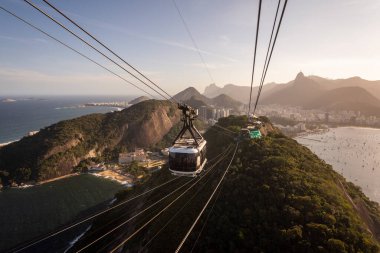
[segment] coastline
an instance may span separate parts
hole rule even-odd
[[[74,119],[85,115],[97,113],[106,113],[114,111],[119,111],[124,109],[126,102],[136,98],[140,95],[96,95],[90,96],[60,95],[37,95],[31,98],[26,95],[12,96],[10,97],[18,102],[6,103],[0,102],[0,147],[20,139],[25,136],[28,132],[45,128],[60,121]],[[102,104],[108,106],[84,106],[88,103]],[[1,96],[0,100],[8,98]],[[119,101],[118,103],[111,101]]]
[[[308,131],[296,133],[295,136],[289,136],[294,139],[298,137],[306,137],[310,135],[314,135],[327,133],[328,132],[332,129],[345,128],[352,128],[357,129],[370,130],[379,131],[380,129],[380,128],[363,126],[347,125],[343,125],[345,126],[336,126],[330,127],[329,125],[329,128],[325,129],[310,130]]]
[[[12,141],[7,142],[3,143],[0,143],[0,148],[1,148],[15,142],[20,141],[18,140],[14,140]]]
[[[292,137],[300,144],[308,148],[321,159],[332,166],[335,171],[343,176],[348,181],[358,185],[369,198],[373,201],[380,203],[380,182],[376,179],[380,177],[380,172],[378,169],[380,165],[380,160],[378,154],[380,151],[380,129],[367,127],[345,126],[341,127],[332,128],[322,136],[315,134],[311,134],[304,138],[302,136]]]
[[[113,173],[111,172],[113,171],[102,171],[104,172],[96,173],[73,173],[58,177],[42,181],[37,182],[32,184],[24,184],[17,186],[13,186],[10,188],[17,189],[24,189],[32,187],[39,186],[64,179],[86,174],[105,179],[111,181],[116,182],[125,187],[131,187],[134,185],[134,181],[132,178],[125,176]],[[103,173],[106,172],[108,173]]]

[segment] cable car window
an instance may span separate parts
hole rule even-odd
[[[197,155],[195,154],[181,153],[170,153],[169,160],[169,165],[173,170],[180,171],[190,172],[191,171],[196,171],[196,159]]]

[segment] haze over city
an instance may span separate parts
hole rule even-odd
[[[170,93],[174,94],[189,86],[193,86],[202,92],[206,86],[213,82],[220,86],[230,83],[249,86],[252,68],[253,46],[257,12],[257,1],[176,1],[211,73],[211,80],[184,27],[172,1],[96,1],[91,3],[71,1],[51,1],[56,5],[122,56]],[[380,2],[375,0],[323,1],[314,0],[310,1],[294,0],[289,2],[266,81],[279,83],[291,81],[301,69],[306,75],[317,75],[329,78],[346,78],[356,75],[369,80],[379,80],[380,37],[377,32],[380,22],[378,15],[380,8]],[[2,11],[0,17],[2,28],[0,34],[0,84],[2,95],[41,94],[87,94],[142,94],[139,90],[125,84],[117,78],[24,24]],[[0,4],[94,59],[109,67],[117,73],[123,73],[62,29],[22,1],[4,0]],[[262,20],[259,36],[256,77],[254,85],[257,86],[275,13],[276,1],[263,1]],[[64,20],[45,6],[42,1],[33,1],[60,20]]]

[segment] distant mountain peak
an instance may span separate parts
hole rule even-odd
[[[174,98],[175,99],[178,101],[183,102],[187,101],[191,99],[194,100],[194,98],[197,98],[197,100],[201,100],[207,104],[209,103],[209,99],[200,94],[196,88],[192,87],[189,87],[175,95]]]
[[[300,79],[301,79],[305,78],[304,74],[302,73],[304,72],[299,72],[296,77],[295,80]]]
[[[146,96],[141,96],[139,97],[134,99],[130,101],[129,100],[129,104],[135,104],[139,103],[143,101],[149,100],[150,98]]]
[[[199,93],[198,90],[191,86],[183,90],[183,92],[189,92],[198,94]]]
[[[213,84],[215,83],[211,84],[205,87],[204,95],[211,97],[213,97],[217,94],[219,94],[219,91],[223,88],[221,88],[215,84]]]

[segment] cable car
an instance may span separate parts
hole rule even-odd
[[[189,176],[194,177],[201,173],[207,161],[206,156],[206,141],[199,132],[193,125],[193,120],[195,120],[197,116],[197,111],[187,105],[179,105],[179,107],[182,111],[182,117],[183,125],[182,129],[178,135],[173,142],[173,146],[169,148],[169,168],[170,172],[174,175],[183,176]]]
[[[241,129],[240,136],[241,134],[241,138],[246,139],[260,139],[262,136],[260,129],[262,125],[261,121],[259,121],[257,116],[254,115],[250,115],[248,119],[248,121],[246,127]]]
[[[249,130],[249,135],[251,139],[258,139],[262,137],[259,127],[255,126],[252,126],[248,125],[247,128],[248,132]]]

